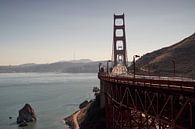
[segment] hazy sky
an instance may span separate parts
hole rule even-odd
[[[113,26],[113,13],[120,14],[125,13],[126,32],[128,53],[128,57],[131,61],[133,55],[136,54],[142,55],[148,52],[170,45],[179,41],[195,32],[195,0],[0,0],[0,65],[10,65],[28,63],[47,63],[65,60],[68,60],[84,58],[89,58],[93,60],[111,59],[112,48]]]

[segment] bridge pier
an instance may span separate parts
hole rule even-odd
[[[104,81],[100,81],[100,107],[101,109],[105,108],[105,82]]]

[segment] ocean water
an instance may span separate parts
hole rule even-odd
[[[93,99],[94,97],[92,90],[94,86],[99,86],[99,81],[96,74],[88,73],[77,74],[55,73],[11,73],[7,74],[0,74],[0,129],[22,129],[16,123],[16,119],[18,115],[18,110],[22,108],[25,103],[30,103],[37,115],[37,122],[33,123],[23,129],[68,129],[68,127],[64,124],[63,119],[64,117],[69,115],[78,109],[80,103],[85,100]],[[9,119],[10,116],[13,119]]]

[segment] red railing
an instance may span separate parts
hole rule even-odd
[[[132,78],[134,77],[130,75],[117,76],[116,74],[115,76],[110,74],[103,73],[99,73],[98,76],[101,79],[106,81],[115,82],[113,83],[129,84],[135,86],[147,87],[154,88],[158,88],[171,90],[178,91],[187,91],[185,92],[195,93],[195,81],[191,79],[188,78],[182,79],[175,77],[163,77],[151,76],[147,76],[137,75],[136,78]]]

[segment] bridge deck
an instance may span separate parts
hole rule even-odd
[[[189,79],[189,78],[171,77],[164,77],[152,76],[148,76],[136,75],[135,79],[133,76],[134,75],[126,75],[120,76],[108,74],[102,73],[97,75],[99,76],[98,77],[103,80],[116,83],[125,84],[129,84],[134,86],[138,86],[148,88],[163,89],[173,91],[177,91],[182,92],[191,93],[195,94],[195,80]]]

